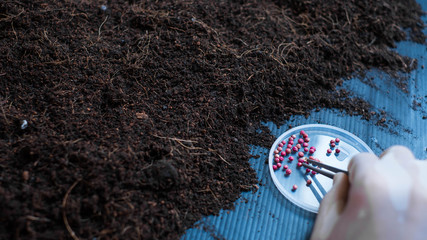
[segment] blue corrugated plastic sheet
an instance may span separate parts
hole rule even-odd
[[[391,128],[386,128],[375,125],[375,123],[361,120],[359,116],[348,116],[334,110],[325,109],[318,112],[313,112],[309,118],[298,116],[293,118],[282,127],[278,127],[271,123],[265,123],[276,137],[286,131],[289,124],[296,126],[306,124],[319,123],[337,126],[354,134],[366,142],[377,155],[390,146],[398,144],[404,145],[412,149],[416,157],[420,159],[427,159],[427,120],[422,118],[427,115],[427,57],[426,46],[410,42],[400,42],[396,50],[400,54],[418,59],[418,68],[410,73],[409,88],[409,93],[405,93],[394,85],[383,73],[374,70],[368,74],[374,80],[368,84],[360,79],[353,79],[344,82],[343,87],[369,102],[378,110],[384,110],[387,114],[387,121],[391,121]],[[235,202],[235,210],[222,210],[218,216],[208,216],[196,223],[195,227],[188,230],[180,239],[184,240],[221,239],[234,240],[249,239],[253,240],[266,239],[309,239],[316,215],[301,209],[283,197],[273,183],[265,160],[268,156],[269,149],[253,146],[250,154],[262,156],[257,159],[250,159],[252,167],[256,170],[259,179],[263,184],[259,186],[259,190],[255,193],[250,192],[242,193],[241,198]],[[427,1],[419,1],[424,11],[427,11]],[[424,22],[427,23],[427,18],[423,17]]]

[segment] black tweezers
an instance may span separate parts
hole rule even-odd
[[[309,159],[306,160],[310,163],[318,166],[329,170],[333,172],[326,171],[317,167],[304,163],[302,163],[303,166],[312,170],[323,175],[332,179],[334,178],[335,173],[342,172],[348,175],[348,172],[345,170],[340,169],[330,166],[326,164],[322,163]]]

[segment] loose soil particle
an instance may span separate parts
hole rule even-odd
[[[420,7],[412,0],[371,1],[367,0],[243,1],[103,1],[7,0],[0,3],[0,239],[150,239],[176,239],[204,215],[217,214],[221,208],[231,208],[242,191],[256,190],[256,174],[249,164],[249,144],[268,146],[274,141],[259,123],[264,120],[280,123],[296,114],[307,116],[312,109],[335,108],[370,119],[379,117],[364,100],[351,97],[347,91],[337,89],[346,78],[372,68],[390,72],[407,72],[416,67],[416,62],[389,49],[408,36],[416,42],[425,43]],[[28,127],[21,128],[24,119]]]

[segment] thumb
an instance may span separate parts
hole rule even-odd
[[[349,183],[348,176],[343,173],[338,173],[334,176],[334,180],[332,189],[326,194],[321,203],[311,237],[312,240],[317,239],[324,239],[328,238],[330,233],[334,227],[342,212],[347,202]]]

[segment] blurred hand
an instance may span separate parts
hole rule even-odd
[[[341,173],[335,175],[333,187],[324,198],[321,203],[311,238],[312,240],[327,239],[427,239],[427,161],[417,161],[411,151],[404,146],[395,146],[386,150],[380,157],[367,153],[361,153],[352,158],[348,166],[349,176]]]

